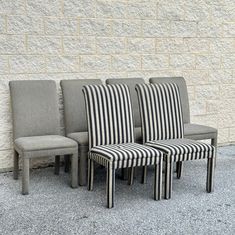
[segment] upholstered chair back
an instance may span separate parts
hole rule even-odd
[[[14,139],[21,137],[35,136],[50,135],[56,135],[60,134],[60,121],[58,101],[56,85],[54,81],[50,80],[37,80],[31,81],[26,80],[24,81],[12,81],[9,83],[10,89],[12,110],[13,114],[13,131]]]
[[[84,86],[83,90],[86,103],[87,117],[88,124],[89,144],[90,149],[95,146],[113,144],[130,143],[134,143],[134,129],[132,108],[129,89],[127,85],[123,84],[118,84],[114,85],[90,85]]]
[[[107,79],[106,82],[108,84],[124,84],[128,85],[130,91],[132,104],[133,111],[134,117],[134,121],[135,127],[140,127],[141,125],[140,114],[138,101],[137,94],[135,90],[135,85],[141,83],[141,84],[145,83],[144,79],[142,78],[121,78],[115,79],[117,78],[113,78],[111,79]]]
[[[97,79],[77,79],[75,80],[62,80],[61,83],[64,105],[65,130],[66,134],[68,134],[78,132],[86,132],[87,130],[87,125],[86,114],[85,103],[83,94],[82,90],[84,85],[93,84],[95,85],[102,84],[101,80]]]
[[[186,83],[184,78],[182,77],[153,77],[155,78],[150,78],[150,83],[173,83],[177,84],[180,91],[181,102],[182,106],[183,118],[184,123],[190,123],[190,112],[188,95]]]
[[[183,138],[183,124],[181,103],[179,91],[178,86],[174,83],[163,83],[159,84],[137,84],[136,87],[137,92],[139,101],[142,124],[143,138],[144,143],[149,141],[170,139]]]

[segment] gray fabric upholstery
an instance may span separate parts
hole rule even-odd
[[[101,80],[97,79],[78,79],[74,80],[63,80],[61,81],[61,85],[64,103],[65,128],[66,134],[67,135],[71,133],[88,131],[87,130],[87,124],[85,106],[84,95],[83,97],[82,89],[84,85],[94,84],[102,84]]]
[[[74,132],[76,133],[71,133],[66,136],[78,142],[79,146],[81,145],[82,146],[87,146],[88,148],[88,132]],[[141,142],[142,140],[142,138],[141,127],[135,127],[134,130],[135,138],[136,142]]]
[[[77,144],[74,140],[67,138],[63,136],[55,135],[48,135],[44,136],[37,136],[25,137],[21,137],[15,140],[15,143],[14,143],[17,149],[21,149],[23,152],[36,151],[47,149],[48,150],[68,148],[77,148]]]
[[[57,96],[56,85],[54,81],[46,80],[41,81],[35,80],[37,81],[12,81],[9,83],[10,87],[11,99],[13,114],[13,129],[14,139],[21,137],[35,136],[50,135],[58,135],[60,131],[59,114],[58,100]]]
[[[88,147],[88,132],[74,132],[76,133],[71,133],[66,136],[76,141],[79,145],[86,146]]]
[[[132,107],[134,115],[134,119],[135,127],[140,127],[141,125],[140,116],[138,100],[137,95],[135,89],[135,85],[139,83],[145,83],[143,78],[121,78],[117,79],[112,78],[114,79],[107,79],[106,82],[108,84],[116,84],[121,83],[119,84],[124,84],[128,85],[128,86],[130,90],[132,105]]]
[[[186,123],[188,124],[184,124],[184,132],[185,138],[193,139],[197,140],[208,139],[212,139],[217,138],[217,129],[207,126],[196,124]]]
[[[153,77],[155,78],[150,78],[150,83],[174,83],[178,85],[180,92],[182,106],[183,118],[183,122],[185,123],[189,123],[190,121],[190,113],[188,95],[186,83],[183,77]]]
[[[135,127],[134,130],[135,138],[135,142],[143,144],[142,143],[142,132],[141,127]]]
[[[19,157],[22,157],[22,194],[29,194],[29,170],[30,166],[29,162],[30,158],[41,157],[56,156],[55,174],[59,174],[59,165],[60,155],[64,155],[66,154],[71,156],[71,186],[75,189],[78,185],[78,151],[77,142],[65,137],[59,135],[60,131],[59,109],[56,85],[54,81],[50,80],[38,80],[30,81],[27,80],[23,81],[12,81],[9,83],[11,96],[11,100],[13,115],[14,150],[14,179],[18,179],[19,165]]]

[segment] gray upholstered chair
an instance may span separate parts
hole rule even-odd
[[[107,168],[107,207],[110,208],[114,206],[115,169],[124,168],[132,168],[138,166],[155,165],[154,190],[154,200],[161,200],[162,180],[162,161],[163,153],[157,150],[140,144],[134,143],[134,133],[133,116],[130,97],[130,94],[128,86],[124,84],[117,84],[115,85],[88,85],[83,88],[86,104],[89,139],[88,172],[88,190],[92,190],[93,186],[94,166],[94,162],[95,162]]]
[[[85,105],[84,98],[82,91],[83,85],[94,84],[102,84],[101,80],[97,79],[78,79],[74,80],[62,80],[61,83],[64,105],[65,130],[66,136],[74,140],[78,143],[79,170],[79,185],[86,185],[87,181],[87,164],[88,142],[88,138],[87,125]],[[68,165],[67,157],[65,157],[65,169]]]
[[[77,143],[70,139],[60,135],[59,111],[56,86],[55,82],[50,80],[36,80],[32,81],[12,81],[9,83],[10,89],[13,118],[14,152],[15,150],[14,159],[14,179],[18,179],[19,157],[22,158],[23,171],[22,182],[22,194],[28,194],[29,190],[29,177],[30,159],[40,157],[56,156],[56,166],[55,173],[59,174],[59,156],[67,154],[71,156],[72,168],[71,173],[72,177],[71,182],[71,187],[76,188],[78,184],[78,168]]]
[[[132,104],[134,119],[134,126],[135,142],[142,144],[142,143],[141,122],[137,95],[135,89],[136,84],[142,83],[146,83],[145,82],[143,78],[112,78],[106,80],[106,84],[124,84],[128,85],[130,91]],[[134,173],[134,169],[132,169],[130,170],[128,175],[127,169],[124,169],[123,167],[122,172],[122,176],[121,176],[123,180],[127,179],[129,176],[129,180],[132,181],[133,181],[133,177],[136,172],[136,170]],[[142,183],[143,181],[143,184],[146,179],[143,174]]]
[[[217,129],[207,126],[196,124],[190,123],[190,111],[188,95],[186,83],[184,78],[182,77],[153,77],[155,78],[150,78],[150,83],[169,83],[173,82],[178,85],[180,91],[180,95],[181,99],[183,116],[184,128],[184,134],[185,138],[196,140],[200,140],[211,139],[211,143],[216,149],[217,145]],[[180,178],[182,173],[182,164],[178,163],[177,164],[177,177]]]

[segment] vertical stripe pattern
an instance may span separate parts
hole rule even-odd
[[[115,170],[114,169],[131,167],[132,171],[132,175],[131,179],[133,179],[133,167],[138,166],[155,165],[156,167],[154,187],[154,200],[161,200],[161,189],[162,179],[161,174],[163,153],[156,149],[147,146],[134,143],[134,130],[132,109],[129,90],[126,84],[116,84],[114,85],[90,85],[84,86],[83,90],[86,104],[87,117],[88,123],[89,145],[88,166],[88,189],[92,191],[93,185],[93,181],[94,161],[106,167],[107,171],[107,204],[108,208],[112,208],[114,205]]]
[[[136,89],[138,96],[141,116],[143,135],[143,140],[146,146],[152,147],[161,151],[165,154],[165,199],[171,198],[173,170],[173,162],[177,162],[178,166],[177,177],[180,178],[182,167],[182,161],[203,159],[208,158],[207,169],[207,192],[213,191],[213,184],[215,151],[215,147],[211,145],[187,139],[184,139],[183,123],[181,102],[180,97],[179,90],[176,84],[172,83],[163,83],[161,84],[137,84]]]
[[[183,138],[183,126],[182,111],[179,90],[176,84],[172,83],[166,83],[164,84],[137,84],[136,86],[139,102],[141,117],[143,133],[143,139],[144,143],[149,141],[158,140],[170,139]]]
[[[85,98],[87,110],[88,123],[89,143],[89,149],[95,146],[125,143],[130,143],[134,141],[133,116],[130,97],[129,89],[127,85],[121,84],[114,85],[90,85],[84,86],[83,90]]]

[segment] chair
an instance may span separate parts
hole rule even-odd
[[[184,134],[185,138],[196,140],[200,140],[211,139],[211,144],[217,148],[217,129],[207,126],[196,124],[190,123],[190,112],[188,95],[186,83],[184,78],[182,77],[153,77],[155,78],[150,78],[150,83],[155,83],[159,84],[164,83],[169,83],[173,82],[173,83],[177,84],[180,92],[180,95],[182,107],[183,116],[184,128]],[[177,177],[180,178],[182,174],[182,164],[177,164]]]
[[[14,179],[18,179],[19,157],[21,157],[23,165],[22,188],[22,194],[29,194],[29,161],[33,158],[49,156],[56,156],[56,164],[55,173],[59,175],[59,161],[60,155],[67,154],[71,156],[72,167],[71,174],[72,174],[71,185],[75,189],[77,186],[78,165],[77,163],[78,159],[77,152],[77,143],[70,139],[60,135],[59,112],[57,96],[56,85],[54,81],[45,80],[41,81],[36,80],[34,81],[11,81],[9,84],[10,88],[11,100],[13,115],[14,154]]]
[[[85,103],[82,91],[83,85],[93,84],[95,85],[102,84],[101,80],[97,79],[77,79],[75,80],[62,80],[61,83],[64,105],[65,130],[66,136],[74,140],[78,143],[79,168],[79,186],[83,186],[87,184],[87,164],[88,160],[87,156],[88,152],[88,138],[87,125],[86,114]],[[65,158],[65,171],[68,171],[69,162],[67,156]]]
[[[135,85],[139,83],[145,83],[144,79],[142,78],[112,78],[106,80],[106,84],[124,84],[128,85],[130,92],[132,105],[134,117],[134,126],[135,142],[142,144],[141,121],[140,118],[139,106],[138,103],[138,98],[135,89]],[[126,169],[122,169],[122,179],[127,179],[127,175],[131,178],[128,180],[132,180],[132,174],[134,174],[133,168],[129,175],[127,174]],[[147,177],[142,178],[143,184],[146,178]]]
[[[167,199],[171,198],[173,173],[173,162],[181,162],[189,160],[198,160],[207,158],[207,192],[213,192],[213,180],[215,156],[215,147],[211,145],[184,138],[184,132],[183,117],[179,89],[175,83],[162,83],[160,84],[137,84],[136,87],[139,101],[142,124],[143,138],[145,145],[152,147],[164,152],[165,168],[165,198]]]
[[[115,170],[118,169],[138,166],[151,165],[155,165],[154,199],[159,201],[161,198],[162,158],[163,154],[157,150],[140,144],[134,143],[134,129],[132,109],[129,90],[127,85],[121,84],[115,85],[85,85],[83,90],[86,104],[89,140],[88,183],[88,190],[93,190],[94,162],[106,167],[107,171],[107,207],[111,209],[114,205]]]

